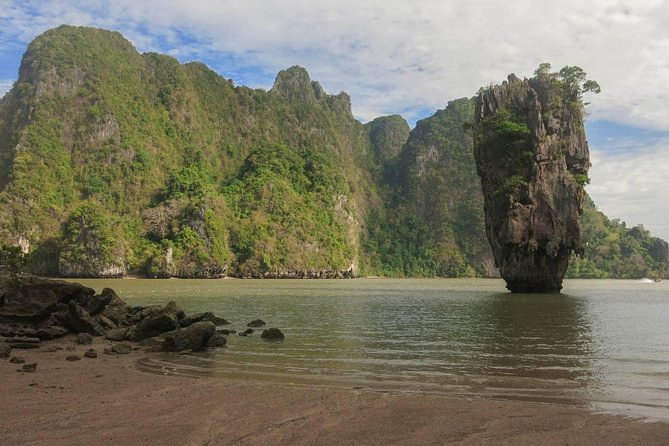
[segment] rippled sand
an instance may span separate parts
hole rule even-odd
[[[14,352],[39,365],[35,373],[16,373],[17,365],[0,359],[0,436],[2,444],[23,445],[115,445],[323,445],[524,444],[665,444],[669,434],[669,424],[640,422],[625,418],[599,414],[575,406],[438,395],[420,392],[381,391],[319,384],[297,385],[218,377],[177,376],[169,368],[151,373],[141,371],[137,364],[146,363],[147,354],[138,349],[128,355],[112,356],[100,354],[98,358],[71,362],[64,359],[70,354],[82,354],[88,347],[76,346],[74,351],[45,352],[50,345],[58,344],[64,347],[74,345],[71,340],[50,343],[38,350]],[[96,340],[95,348],[101,352],[107,341]]]

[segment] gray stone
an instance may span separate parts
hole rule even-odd
[[[106,331],[105,337],[107,340],[116,341],[121,341],[125,340],[127,333],[129,329],[128,327],[120,327],[118,328],[110,329]]]
[[[5,289],[2,298],[5,304],[0,307],[0,322],[4,319],[27,319],[40,320],[52,313],[59,303],[66,303],[70,301],[79,301],[87,299],[95,294],[94,290],[76,283],[32,277],[26,277],[21,279],[22,284],[19,288]]]
[[[175,352],[189,349],[193,351],[198,351],[203,350],[207,342],[215,332],[215,326],[213,322],[207,321],[195,322],[191,325],[182,329],[163,334],[164,338],[162,349],[165,351]]]
[[[214,333],[209,339],[206,344],[206,347],[210,348],[223,347],[225,346],[227,342],[227,338],[225,338],[222,334],[218,333]]]
[[[87,333],[93,335],[104,335],[105,330],[102,327],[87,311],[75,302],[68,302],[68,308],[69,310],[65,319],[63,322],[65,326],[69,328],[74,333]]]
[[[67,361],[78,361],[82,359],[81,356],[77,355],[68,355],[66,358]]]
[[[71,332],[65,327],[58,325],[51,325],[44,327],[38,327],[35,334],[39,338],[43,340],[49,340],[59,338]]]
[[[84,352],[83,356],[87,358],[97,358],[98,354],[97,353],[94,349],[89,349],[88,351]]]
[[[81,345],[89,345],[93,343],[93,338],[90,334],[86,333],[79,333],[77,336],[77,343]]]
[[[118,343],[120,344],[115,344],[111,346],[111,351],[117,354],[129,354],[132,348],[130,344],[126,343]]]
[[[286,337],[285,336],[280,329],[276,328],[269,328],[262,331],[261,338],[269,340],[282,340]]]
[[[174,302],[170,302],[164,307],[152,311],[143,318],[136,327],[131,330],[128,334],[128,339],[137,342],[147,338],[153,337],[166,332],[175,330],[180,327],[178,317],[184,313]]]
[[[182,327],[186,327],[190,325],[195,322],[205,321],[209,321],[213,322],[216,326],[222,325],[226,325],[230,323],[226,319],[218,317],[211,312],[204,312],[192,315],[186,316],[178,321]]]
[[[130,307],[124,302],[119,299],[117,300],[112,299],[108,305],[96,316],[101,322],[99,323],[103,324],[103,317],[111,321],[118,326],[123,324],[127,322],[129,314],[128,314]]]
[[[267,324],[263,321],[264,320],[258,319],[252,321],[247,324],[248,327],[252,327],[257,328],[263,326]]]
[[[19,356],[12,356],[10,360],[10,363],[18,364],[22,364],[25,363],[25,359],[23,357]]]
[[[37,363],[30,363],[28,364],[23,364],[22,368],[21,369],[17,369],[17,372],[24,372],[31,373],[35,372],[37,367]]]
[[[103,311],[106,306],[113,300],[120,300],[116,294],[112,289],[108,288],[104,288],[102,292],[98,295],[88,296],[84,299],[78,299],[76,303],[77,303],[89,313],[89,314],[94,316]]]
[[[24,349],[37,348],[41,346],[39,338],[32,337],[28,336],[14,336],[7,338],[3,341],[12,348]]]
[[[100,324],[100,325],[106,329],[113,329],[118,327],[118,324],[117,324],[112,320],[108,317],[102,314],[98,314],[96,318]]]

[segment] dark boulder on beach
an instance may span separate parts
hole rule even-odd
[[[177,306],[175,302],[171,301],[165,307],[159,308],[151,308],[151,311],[147,312],[136,327],[127,334],[130,341],[138,342],[144,339],[156,336],[160,334],[180,328],[179,320],[179,316],[183,316],[183,311]]]
[[[257,319],[252,321],[247,324],[248,327],[252,327],[257,328],[266,325],[266,323],[261,319]]]
[[[88,345],[93,343],[93,338],[90,334],[86,333],[79,333],[77,336],[77,343],[81,345]]]
[[[179,322],[182,327],[186,327],[196,322],[207,321],[213,322],[217,326],[230,324],[226,319],[217,316],[211,312],[204,312],[188,316],[184,316]]]
[[[101,335],[110,340],[119,342],[124,341],[141,342],[152,351],[177,351],[188,350],[199,351],[209,347],[221,347],[226,345],[228,339],[215,331],[216,325],[228,325],[228,321],[210,312],[203,312],[188,316],[173,301],[164,306],[157,305],[132,307],[118,297],[113,290],[106,288],[97,296],[93,289],[75,283],[30,277],[26,277],[17,285],[0,284],[0,342],[0,356],[9,357],[12,348],[38,348],[42,339],[51,339],[71,333],[77,335],[76,342],[80,344],[91,344],[94,336]],[[119,343],[104,351],[105,353],[128,354],[132,348],[130,344]],[[256,319],[251,324],[259,326],[265,323]],[[252,334],[253,328],[246,331]],[[226,334],[235,331],[225,330]]]
[[[17,372],[28,373],[33,373],[36,371],[38,363],[30,363],[28,364],[23,364],[22,368],[21,369],[17,369]]]
[[[129,327],[120,327],[118,328],[110,329],[106,331],[105,337],[107,340],[116,341],[122,341],[126,339],[127,334],[130,329]]]
[[[81,306],[74,302],[68,302],[68,311],[61,319],[62,324],[73,333],[86,333],[97,336],[103,335],[105,331],[103,327]]]
[[[261,338],[269,340],[282,340],[286,337],[285,336],[281,330],[277,328],[269,328],[262,331]]]
[[[212,348],[223,347],[227,344],[227,338],[222,335],[223,334],[218,333],[214,333],[209,339],[206,344],[207,349],[208,348]]]
[[[29,349],[38,348],[41,346],[40,339],[36,337],[18,336],[14,336],[12,337],[7,337],[3,339],[3,342],[13,349]]]
[[[115,344],[111,347],[110,351],[117,354],[129,354],[132,349],[131,345],[127,343],[118,343],[120,344]]]
[[[210,321],[196,322],[187,327],[166,333],[162,335],[164,339],[162,346],[162,351],[172,352],[176,352],[185,350],[200,351],[206,347],[208,340],[215,334],[215,324]]]

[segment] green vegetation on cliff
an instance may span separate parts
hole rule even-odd
[[[627,228],[624,222],[609,219],[602,213],[596,209],[592,200],[587,199],[584,208],[584,212],[581,218],[581,226],[582,236],[585,251],[583,258],[575,257],[571,259],[567,277],[576,278],[612,278],[635,279],[644,277],[649,278],[666,278],[669,273],[669,246],[666,241],[652,236],[643,226],[635,226],[631,228]]]
[[[270,91],[239,87],[199,63],[181,64],[173,58],[153,53],[139,54],[120,34],[98,29],[62,26],[37,37],[26,50],[15,87],[0,100],[0,241],[29,249],[27,269],[35,273],[92,276],[138,273],[153,277],[219,277],[225,275],[252,277],[328,277],[351,273],[402,276],[494,276],[495,270],[483,228],[482,200],[472,150],[473,103],[468,98],[455,101],[411,129],[401,116],[380,117],[364,126],[352,118],[348,94],[329,95],[302,67],[292,67],[279,73]],[[662,248],[643,231],[625,246],[610,249],[616,261],[596,263],[597,269],[608,274],[651,275],[662,269]],[[598,231],[583,230],[590,246],[615,245],[630,237],[611,238]],[[647,269],[621,272],[627,253],[640,254]],[[585,259],[605,258],[603,247]],[[525,133],[522,128],[510,128],[513,138]],[[588,274],[579,262],[573,274]],[[610,233],[617,224],[603,219]]]
[[[8,241],[28,240],[32,252],[29,267],[39,273],[73,272],[68,266],[79,263],[80,274],[97,275],[96,271],[131,271],[157,276],[211,277],[226,274],[289,274],[294,270],[343,271],[356,264],[360,254],[357,241],[366,209],[378,202],[372,181],[370,144],[364,127],[352,118],[348,95],[330,96],[298,66],[279,73],[274,89],[266,91],[237,87],[199,63],[179,64],[175,59],[152,53],[141,55],[119,34],[97,29],[63,26],[40,35],[27,49],[15,88],[0,101],[0,128],[4,136],[0,145],[0,235]]]
[[[447,276],[452,277],[493,275],[494,268],[484,232],[482,200],[474,163],[471,133],[465,131],[473,116],[473,102],[467,98],[449,102],[446,109],[439,111],[431,117],[418,122],[398,156],[388,164],[383,185],[383,193],[388,205],[383,213],[371,214],[369,220],[369,230],[364,249],[369,254],[373,272],[378,274],[393,275]]]

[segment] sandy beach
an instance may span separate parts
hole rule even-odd
[[[67,362],[67,355],[81,355],[92,346],[77,345],[70,337],[45,343],[38,349],[12,351],[38,366],[34,373],[17,372],[21,365],[0,359],[0,400],[0,437],[6,445],[365,445],[507,444],[512,445],[665,444],[669,435],[669,424],[643,422],[567,406],[532,403],[321,387],[302,387],[253,381],[182,377],[147,373],[136,368],[136,361],[149,355],[139,348],[126,355],[110,355],[101,353],[110,342],[97,337],[93,346],[99,357]],[[59,345],[64,350],[48,351]]]

